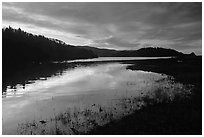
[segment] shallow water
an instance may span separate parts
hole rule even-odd
[[[173,58],[171,57],[98,57],[100,58],[85,59],[81,59],[77,60],[65,61],[69,63],[72,62],[90,62],[105,61],[120,61],[135,60],[139,60],[154,59],[164,59]]]
[[[19,84],[13,89],[10,87],[7,88],[7,91],[2,100],[3,130],[3,134],[17,134],[17,130],[18,124],[28,122],[34,120],[38,121],[48,119],[64,111],[68,108],[81,107],[86,107],[95,104],[106,106],[110,105],[110,101],[113,101],[119,99],[133,97],[138,97],[146,94],[159,88],[168,88],[171,94],[182,89],[183,84],[173,84],[168,81],[168,76],[160,74],[150,72],[138,71],[127,70],[126,68],[129,64],[111,63],[107,63],[105,64],[99,64],[84,66],[78,66],[74,68],[65,70],[61,73],[57,75],[53,75],[52,77],[42,78],[38,80],[33,81],[23,86]]]

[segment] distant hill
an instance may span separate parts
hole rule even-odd
[[[182,53],[172,49],[168,49],[157,47],[151,47],[143,48],[136,50],[118,50],[102,49],[93,47],[85,46],[80,46],[78,47],[90,50],[98,56],[101,57],[163,57],[176,56],[178,57],[186,55]]]
[[[119,52],[116,50],[106,49],[98,48],[87,46],[77,46],[83,49],[91,50],[93,53],[100,57],[111,57],[117,54]]]
[[[129,50],[121,51],[115,54],[115,56],[124,57],[162,57],[177,56],[181,56],[185,55],[181,52],[179,52],[177,51],[172,49],[168,49],[157,47],[149,47],[147,48],[143,48],[136,50],[131,51]]]

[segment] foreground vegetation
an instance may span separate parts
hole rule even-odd
[[[201,57],[195,57],[191,58],[158,59],[154,60],[126,61],[122,63],[132,64],[126,69],[151,71],[153,72],[162,73],[170,75],[167,82],[168,86],[164,86],[163,79],[156,81],[160,86],[149,92],[138,97],[125,97],[117,100],[115,103],[111,102],[106,106],[95,104],[88,106],[69,108],[60,113],[56,114],[52,117],[45,119],[32,121],[25,123],[19,123],[17,130],[18,134],[95,134],[93,135],[100,134],[143,134],[147,135],[158,134],[172,135],[179,134],[202,134],[202,61]]]
[[[134,65],[128,67],[129,69],[136,70],[142,70],[155,72],[162,73],[173,76],[177,82],[180,82],[186,85],[190,84],[194,85],[191,96],[190,98],[184,98],[179,100],[175,100],[169,103],[155,103],[144,108],[130,116],[125,118],[118,122],[96,130],[91,133],[94,134],[202,134],[202,56],[198,57],[190,57],[180,58],[166,59],[152,60],[140,61],[128,62]],[[127,126],[131,124],[133,126]],[[118,130],[123,129],[124,130]]]
[[[167,59],[148,60],[142,61],[131,61],[127,62],[134,65],[129,66],[128,69],[135,70],[141,70],[162,73],[173,76],[175,81],[180,82],[186,85],[190,84],[193,85],[190,98],[179,98],[175,99],[171,102],[158,102],[148,103],[148,105],[128,116],[123,118],[119,121],[115,121],[104,126],[97,128],[90,132],[90,134],[113,134],[117,135],[126,134],[154,135],[158,134],[169,135],[202,135],[202,57],[200,56],[198,57],[187,57]]]
[[[152,109],[159,105],[167,104],[171,104],[176,101],[181,101],[184,99],[189,100],[191,95],[192,85],[184,85],[179,83],[175,83],[172,77],[168,77],[163,79],[156,81],[155,85],[162,85],[160,86],[155,86],[150,92],[149,90],[145,91],[145,89],[141,91],[140,96],[131,96],[129,97],[125,96],[121,98],[114,100],[109,100],[106,105],[93,104],[90,106],[88,106],[69,108],[63,112],[57,114],[53,117],[46,119],[38,121],[37,120],[19,124],[18,129],[18,134],[142,134],[140,133],[146,129],[140,130],[140,126],[147,126],[148,128],[148,124],[139,120],[147,119],[146,123],[147,122],[152,123],[149,126],[159,125],[161,121],[158,123],[153,123],[152,121],[157,114],[163,110],[156,110],[159,112],[154,114],[150,113]],[[139,114],[145,110],[148,110],[143,114]],[[145,134],[149,134],[151,132],[142,132]],[[152,119],[148,119],[149,114]],[[135,119],[129,119],[129,117],[133,117]],[[168,116],[168,111],[165,115]],[[165,118],[162,122],[165,123]],[[149,127],[151,129],[155,127]],[[130,125],[130,123],[134,125]],[[163,133],[162,131],[159,133]]]

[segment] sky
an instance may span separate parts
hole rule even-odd
[[[167,3],[145,2],[114,2],[110,3],[98,2],[84,2],[86,3],[78,2],[74,3],[68,2],[49,2],[51,3],[43,2],[17,2],[13,3],[9,2],[3,2],[2,7],[2,27],[6,27],[10,26],[14,28],[20,28],[25,31],[31,33],[61,40],[71,45],[90,46],[101,48],[105,48],[121,50],[134,50],[145,47],[159,47],[175,49],[184,53],[189,53],[194,52],[198,55],[202,55],[202,3],[172,2]]]

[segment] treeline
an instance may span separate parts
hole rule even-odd
[[[80,59],[93,58],[98,56],[92,52],[92,51],[84,49],[69,45],[59,40],[55,39],[47,38],[41,35],[34,35],[23,31],[19,28],[20,29],[14,29],[10,27],[8,28],[3,28],[2,31],[2,46],[3,64],[9,64],[19,62],[17,63],[22,63],[24,64],[33,62],[38,63],[38,62],[55,61],[59,61],[75,59]]]
[[[97,56],[102,57],[173,57],[171,56],[178,57],[182,57],[187,55],[189,54],[184,54],[173,49],[169,49],[158,47],[151,47],[143,48],[136,50],[118,50],[102,49],[93,47],[85,46],[80,46],[81,48],[90,50],[94,52]],[[194,54],[193,52],[192,54]]]
[[[146,47],[148,48],[143,48],[136,50],[127,50],[121,51],[115,54],[115,56],[124,57],[170,57],[174,56],[176,57],[181,56],[185,55],[184,54],[173,49],[167,49],[159,47]]]

